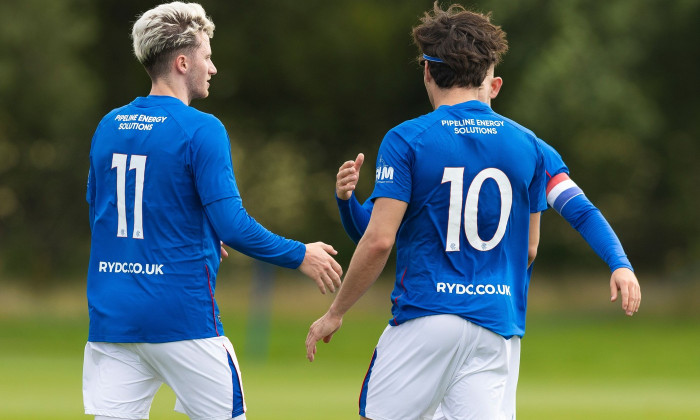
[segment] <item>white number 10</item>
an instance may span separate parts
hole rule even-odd
[[[505,233],[512,204],[512,189],[511,184],[506,174],[497,168],[487,168],[478,173],[472,182],[467,193],[464,205],[464,230],[469,244],[475,249],[482,251],[489,251],[499,244]],[[460,251],[460,231],[462,215],[463,177],[464,167],[445,167],[443,175],[442,183],[451,182],[446,245],[446,252]],[[501,198],[500,218],[495,234],[490,240],[485,241],[480,238],[478,231],[477,217],[479,196],[483,183],[488,177],[497,182]]]
[[[131,155],[129,170],[135,170],[135,189],[133,215],[134,216],[132,237],[138,239],[143,239],[143,217],[142,213],[143,191],[145,167],[147,156],[139,155]],[[112,169],[117,168],[117,202],[118,218],[117,237],[127,237],[127,224],[125,202],[126,171],[127,155],[123,154],[113,153]]]

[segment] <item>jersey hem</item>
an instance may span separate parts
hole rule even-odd
[[[507,340],[517,336],[517,337],[522,338],[525,332],[524,328],[520,329],[521,333],[516,332],[512,333],[499,332],[479,321],[459,313],[437,312],[427,312],[417,316],[413,316],[406,318],[393,317],[389,322],[389,325],[393,327],[398,326],[408,321],[428,316],[447,315],[454,315],[496,334]]]
[[[202,339],[219,337],[224,335],[222,330],[222,333],[217,335],[216,332],[211,332],[206,334],[168,337],[155,337],[150,336],[146,337],[121,337],[99,336],[88,336],[88,342],[126,343],[162,343],[182,341]]]

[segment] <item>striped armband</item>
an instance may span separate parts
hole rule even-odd
[[[559,173],[553,177],[548,181],[546,189],[547,204],[561,214],[563,207],[573,198],[579,195],[583,195],[583,191],[572,181],[566,173]]]

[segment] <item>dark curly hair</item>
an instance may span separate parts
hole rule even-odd
[[[426,12],[421,20],[421,24],[413,28],[412,32],[414,41],[421,53],[418,59],[420,64],[424,61],[422,54],[442,59],[442,63],[430,61],[428,65],[431,75],[440,88],[460,87],[479,87],[484,79],[490,66],[499,63],[502,56],[508,49],[506,34],[500,27],[490,23],[490,11],[487,15],[469,11],[459,4],[454,4],[443,10],[436,0],[432,12]]]

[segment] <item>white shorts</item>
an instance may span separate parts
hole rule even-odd
[[[85,349],[83,376],[83,391],[85,414],[130,419],[148,419],[151,404],[158,389],[164,383],[172,388],[177,398],[175,410],[187,414],[192,420],[227,420],[232,418],[245,419],[245,405],[240,372],[234,350],[228,338],[220,337],[162,343],[119,343],[87,342]]]
[[[520,352],[520,337],[506,339],[486,329],[454,315],[432,315],[411,320],[398,326],[388,326],[380,338],[363,384],[360,399],[360,415],[373,420],[432,420],[439,405],[441,410],[437,418],[456,419],[512,419],[515,415],[515,390],[517,386]]]

